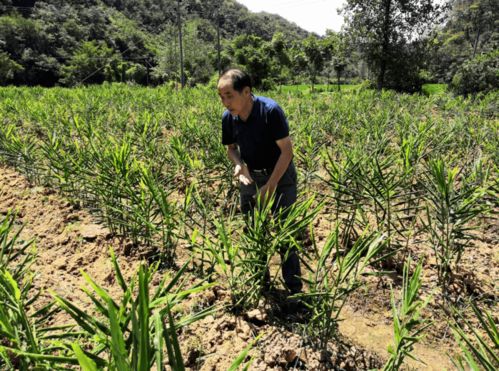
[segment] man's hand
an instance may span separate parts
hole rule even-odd
[[[263,206],[264,205],[266,204],[268,199],[270,199],[274,193],[278,185],[271,182],[268,182],[260,189],[259,196]]]
[[[245,185],[249,185],[253,183],[253,180],[246,165],[239,165],[239,164],[235,166],[234,176],[238,178],[241,183]]]

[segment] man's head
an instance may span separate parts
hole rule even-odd
[[[238,69],[228,69],[220,77],[218,81],[217,89],[223,105],[229,110],[232,115],[247,116],[252,106],[251,84],[251,80],[248,74]]]

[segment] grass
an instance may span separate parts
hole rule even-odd
[[[299,84],[295,85],[283,85],[279,86],[276,90],[283,93],[300,92],[307,94],[311,93],[312,89],[310,84]],[[447,91],[447,84],[424,84],[422,87],[422,91],[424,95],[428,96],[445,94]],[[314,86],[315,92],[337,92],[337,85],[333,83],[331,84],[318,84]],[[347,92],[352,91],[358,88],[362,84],[341,84],[340,86],[341,92]]]
[[[447,84],[424,84],[422,87],[422,91],[426,96],[437,95],[443,94],[447,92]]]
[[[282,85],[277,88],[278,91],[284,93],[301,92],[305,94],[311,94],[312,89],[310,84],[300,84],[296,85]],[[337,92],[337,84],[318,84],[314,86],[314,92]],[[342,92],[348,92],[354,90],[360,86],[360,84],[341,84],[340,88]]]

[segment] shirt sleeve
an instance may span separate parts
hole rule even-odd
[[[236,142],[233,130],[233,126],[229,116],[227,112],[223,114],[222,119],[222,144],[224,145],[228,145],[233,144]]]
[[[268,114],[269,118],[270,129],[272,136],[275,141],[282,139],[289,136],[289,125],[284,113],[281,107],[276,106],[270,110]]]

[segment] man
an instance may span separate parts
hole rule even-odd
[[[292,142],[289,136],[289,127],[283,111],[276,102],[268,98],[253,95],[251,81],[248,74],[238,69],[229,69],[220,76],[218,83],[218,92],[222,102],[226,109],[222,117],[222,143],[227,146],[227,153],[229,158],[235,165],[234,175],[240,180],[240,199],[242,212],[248,214],[252,212],[255,202],[257,190],[262,201],[276,193],[272,211],[275,213],[290,206],[296,201],[297,189],[296,185],[297,181],[296,171],[292,160],[293,156]],[[288,289],[292,294],[301,292],[302,287],[299,257],[293,248],[282,263],[282,273],[284,281]]]

